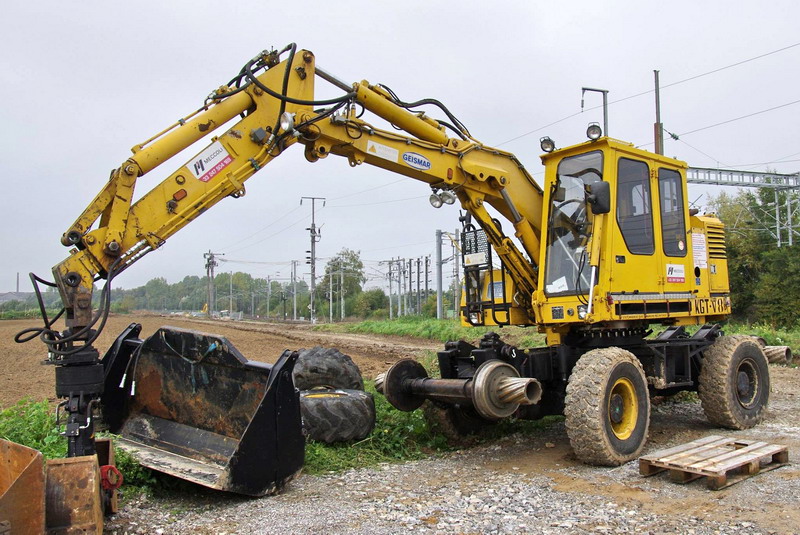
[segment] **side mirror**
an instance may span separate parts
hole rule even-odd
[[[592,213],[596,215],[609,213],[611,205],[610,190],[610,186],[608,182],[602,181],[596,181],[586,186],[588,194],[586,199],[591,206]]]

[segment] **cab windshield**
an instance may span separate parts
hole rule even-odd
[[[589,292],[590,274],[587,247],[592,231],[586,201],[586,186],[602,179],[603,154],[600,150],[563,159],[558,166],[557,179],[552,188],[551,195],[551,203],[549,208],[545,280],[545,291],[547,295],[564,295],[585,294]]]

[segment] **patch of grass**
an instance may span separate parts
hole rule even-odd
[[[457,320],[440,320],[418,316],[404,316],[393,320],[369,320],[357,323],[325,324],[315,326],[315,329],[342,332],[405,336],[442,341],[465,339],[475,339],[488,332],[488,328],[472,328],[462,327]]]
[[[762,323],[750,324],[733,322],[729,322],[722,327],[726,335],[743,334],[757,336],[764,338],[768,345],[783,346],[788,346],[792,349],[793,353],[800,350],[800,329],[786,329],[778,328]]]
[[[35,401],[31,399],[23,399],[13,406],[0,412],[0,438],[7,440],[41,451],[45,459],[64,458],[67,454],[67,439],[60,435],[56,425],[54,412],[47,401]],[[126,494],[137,494],[150,491],[162,485],[157,473],[143,467],[129,455],[120,449],[115,449],[116,464],[124,478],[123,488]]]
[[[435,452],[448,450],[447,441],[440,435],[433,434],[427,426],[421,409],[411,412],[398,411],[391,406],[383,395],[376,393],[373,382],[367,381],[364,388],[374,396],[376,412],[376,428],[366,439],[353,443],[327,444],[309,440],[306,447],[305,472],[313,474],[335,472],[357,467],[372,466],[386,462],[399,462],[423,458]]]
[[[55,424],[54,414],[47,401],[35,401],[31,399],[25,399],[20,401],[15,405],[0,412],[0,438],[18,443],[42,452],[45,459],[65,457],[67,450],[67,440],[59,434]]]
[[[457,340],[477,341],[485,334],[493,331],[498,333],[505,342],[524,348],[536,347],[544,344],[544,336],[529,328],[515,327],[463,327],[458,320],[440,320],[418,316],[405,316],[391,320],[369,320],[356,323],[345,323],[323,324],[318,325],[313,328],[322,331],[401,336],[435,340],[443,342]]]

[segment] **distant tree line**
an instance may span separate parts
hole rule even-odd
[[[721,194],[713,200],[712,206],[725,225],[727,253],[734,318],[749,322],[764,322],[775,327],[791,328],[798,325],[797,303],[800,303],[800,246],[797,233],[792,238],[793,245],[789,245],[789,232],[794,233],[791,222],[786,220],[787,200],[797,207],[798,194],[784,190],[777,190],[777,205],[781,210],[776,221],[776,197],[775,190],[760,188],[755,191],[739,191],[736,195]],[[777,246],[779,234],[782,242],[781,248]]]

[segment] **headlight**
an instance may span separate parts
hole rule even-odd
[[[553,140],[547,136],[540,138],[540,147],[543,152],[549,153],[555,150],[555,145]]]
[[[602,129],[598,123],[590,123],[588,127],[586,132],[587,136],[590,140],[594,141],[598,139],[602,136]]]
[[[285,112],[281,115],[279,125],[281,130],[287,132],[293,130],[294,124],[293,113]]]
[[[429,200],[430,204],[435,208],[440,208],[443,204],[443,199],[435,192],[430,195]]]
[[[450,191],[444,190],[438,195],[444,204],[451,205],[455,203],[457,197]]]
[[[581,319],[585,319],[585,318],[587,314],[587,307],[584,305],[580,305],[577,307],[578,311],[578,317]]]

